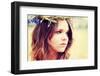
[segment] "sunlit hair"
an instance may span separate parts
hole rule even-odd
[[[40,20],[40,21],[36,26],[32,33],[32,60],[46,60],[47,58],[48,52],[48,48],[49,44],[48,43],[48,39],[52,38],[53,34],[58,26],[58,21],[60,20],[64,20],[65,19],[68,24],[68,29],[69,27],[68,33],[65,35],[68,35],[68,41],[69,39],[68,44],[66,47],[64,52],[63,53],[59,53],[58,51],[57,58],[58,59],[68,59],[69,57],[68,49],[69,49],[72,43],[72,31],[71,26],[69,20],[70,22],[69,18],[64,19],[59,17],[51,20],[51,22],[48,17],[48,19],[46,18],[43,19],[42,17],[38,17],[36,18]]]

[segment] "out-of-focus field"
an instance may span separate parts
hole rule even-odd
[[[86,17],[74,17],[72,18],[73,24],[72,28],[73,30],[73,43],[70,49],[69,48],[70,52],[69,50],[70,55],[70,59],[87,59],[88,57],[88,18]],[[28,60],[31,60],[31,52],[32,48],[31,50],[32,36],[32,32],[35,26],[33,25],[34,26],[29,26],[28,24]]]
[[[32,49],[31,45],[32,41],[32,33],[34,29],[35,26],[28,26],[28,60],[31,60],[31,53]]]
[[[70,51],[70,58],[73,59],[83,59],[88,57],[88,37],[87,30],[83,29],[85,30],[74,30],[73,37],[73,41],[72,48],[71,46],[69,53]]]

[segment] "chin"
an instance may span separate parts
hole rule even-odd
[[[57,51],[63,53],[65,49],[59,49],[59,51]]]

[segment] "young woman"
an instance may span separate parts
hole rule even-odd
[[[69,58],[69,54],[68,51],[72,43],[72,31],[70,23],[70,19],[68,18],[60,17],[56,16],[46,17],[41,16],[37,16],[32,20],[37,24],[36,26],[34,30],[33,29],[32,38],[32,60],[50,60],[63,59],[67,59]]]

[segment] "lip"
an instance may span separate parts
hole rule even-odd
[[[59,45],[68,45],[66,43],[62,43]]]

